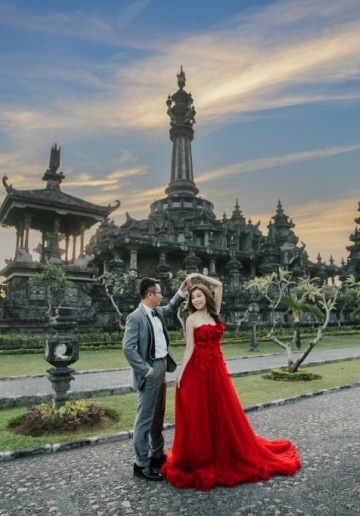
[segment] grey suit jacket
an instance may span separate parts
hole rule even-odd
[[[135,389],[140,390],[144,387],[146,380],[144,377],[147,374],[155,359],[155,342],[153,326],[141,302],[138,307],[131,313],[127,316],[125,329],[122,346],[125,355],[132,369],[131,374],[131,386]],[[164,332],[167,344],[168,351],[167,362],[167,371],[172,372],[176,370],[177,365],[172,352],[166,327],[164,318],[175,312],[185,299],[178,292],[170,301],[168,305],[159,307],[155,310],[163,324]]]

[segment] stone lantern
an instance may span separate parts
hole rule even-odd
[[[49,373],[49,379],[55,392],[55,408],[58,409],[65,404],[68,398],[67,392],[70,388],[70,382],[74,379],[73,374],[74,370],[68,367],[79,359],[79,347],[78,340],[71,332],[78,324],[71,319],[72,309],[67,307],[60,307],[58,310],[59,315],[57,320],[51,324],[52,328],[56,332],[46,341],[44,355],[45,360],[55,367],[46,371]]]

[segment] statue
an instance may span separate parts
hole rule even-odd
[[[56,143],[51,147],[49,165],[49,170],[53,171],[57,171],[60,166],[60,161],[61,147],[58,148]]]
[[[82,267],[87,267],[90,262],[95,258],[95,255],[93,254],[87,254],[80,256],[74,260],[74,265]]]
[[[32,262],[32,257],[30,253],[25,249],[19,246],[16,249],[15,257],[15,261],[21,262],[25,262],[29,263]]]

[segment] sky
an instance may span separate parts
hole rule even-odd
[[[148,218],[152,201],[163,198],[170,179],[172,143],[169,138],[170,120],[166,112],[166,98],[177,91],[177,76],[182,65],[186,75],[186,91],[191,92],[196,110],[195,138],[192,143],[194,178],[200,196],[214,203],[214,213],[220,220],[224,212],[230,217],[237,200],[245,218],[258,223],[264,235],[280,199],[285,212],[295,224],[295,233],[305,245],[311,262],[319,255],[328,264],[331,255],[338,266],[348,256],[349,236],[355,229],[360,190],[359,176],[360,148],[360,0],[228,0],[222,3],[203,0],[186,0],[174,5],[164,0],[31,0],[0,0],[0,174],[17,190],[46,188],[42,177],[48,166],[51,146],[56,142],[61,148],[61,170],[66,176],[60,187],[63,192],[105,206],[119,200],[122,206],[111,216],[117,224],[124,224],[126,211],[135,219]],[[0,228],[0,270],[15,253],[15,228]],[[40,233],[31,233],[31,252],[41,240]],[[1,184],[0,203],[6,198],[6,191]]]

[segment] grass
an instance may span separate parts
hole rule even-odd
[[[233,378],[233,382],[244,408],[257,404],[317,391],[333,387],[359,382],[360,359],[339,362],[315,366],[310,368],[313,373],[322,376],[319,380],[300,382],[277,382],[265,379],[260,374]],[[9,421],[23,414],[27,408],[22,407],[3,410],[0,411],[0,451],[4,451],[34,447],[41,445],[72,441],[91,436],[107,435],[132,429],[136,410],[136,393],[125,394],[91,399],[91,403],[116,411],[119,415],[119,421],[110,428],[99,432],[89,432],[76,436],[66,435],[51,437],[28,437],[14,434],[7,429]],[[171,424],[174,420],[174,387],[168,387],[166,422]]]
[[[45,361],[42,354],[8,355],[0,353],[0,377],[28,375],[33,375],[46,374],[47,369],[53,367]],[[113,349],[93,351],[85,351],[81,350],[79,354],[79,359],[72,367],[78,371],[129,367],[120,347],[117,349]],[[259,343],[259,352],[249,351],[250,343],[232,344],[226,344],[226,338],[224,338],[224,342],[222,346],[223,354],[226,359],[248,356],[255,356],[267,354],[284,353],[280,347],[269,341]],[[360,344],[360,335],[351,335],[327,336],[316,346],[316,349],[328,349],[342,347],[355,346]],[[181,363],[184,351],[184,346],[174,346],[173,350],[177,361]],[[308,341],[304,338],[303,343],[304,350]]]

